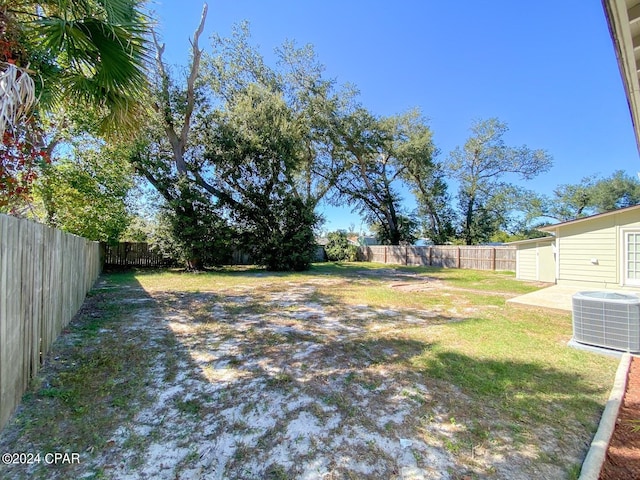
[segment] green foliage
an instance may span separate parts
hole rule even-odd
[[[524,228],[516,233],[512,233],[501,230],[493,234],[490,238],[490,242],[501,243],[507,243],[526,239],[541,238],[549,235],[533,228]]]
[[[485,205],[472,202],[470,198],[463,194],[459,196],[459,203],[461,211],[466,211],[466,216],[461,227],[462,235],[462,239],[465,244],[477,244],[489,242],[492,235],[498,232],[502,225],[502,219],[499,212]]]
[[[415,216],[399,214],[397,215],[396,236],[398,243],[411,245],[415,243],[418,238],[419,227],[419,223]],[[370,227],[376,238],[382,245],[393,245],[392,234],[387,225],[383,223],[372,223]]]
[[[310,206],[303,203],[301,199],[289,196],[271,205],[274,210],[268,213],[272,221],[256,222],[244,233],[244,245],[251,253],[252,257],[257,264],[265,265],[268,270],[277,271],[301,271],[309,268],[315,257],[316,245],[313,231],[317,221],[317,217]]]
[[[531,195],[531,199],[523,206],[523,211],[526,211],[528,219],[533,220],[543,218],[550,218],[562,222],[640,204],[640,180],[620,170],[603,179],[595,175],[583,177],[578,184],[562,184],[555,188],[552,196],[538,195]]]
[[[137,171],[148,180],[163,197],[168,208],[162,223],[168,227],[167,249],[179,250],[198,260],[195,265],[214,259],[202,260],[205,252],[222,252],[230,243],[231,232],[226,224],[233,226],[233,234],[241,248],[248,251],[255,262],[273,270],[299,270],[308,268],[315,255],[313,230],[320,219],[313,211],[332,183],[335,167],[333,159],[326,154],[329,149],[328,123],[337,97],[331,81],[324,80],[311,48],[298,49],[289,43],[279,51],[279,69],[275,70],[266,65],[261,55],[248,44],[248,29],[240,27],[231,39],[213,38],[214,55],[202,57],[202,71],[196,37],[192,51],[192,65],[184,88],[171,77],[160,60],[157,64],[160,86],[153,99],[159,107],[131,160]]]
[[[640,204],[640,181],[637,176],[631,176],[620,170],[618,170],[608,177],[596,181],[591,193],[592,197],[592,202],[598,213],[604,212]]]
[[[44,165],[52,153],[47,142],[57,143],[55,127],[49,125],[48,114],[58,110],[91,112],[94,121],[89,130],[94,131],[99,124],[101,133],[111,135],[126,130],[127,134],[144,116],[143,94],[147,86],[145,63],[149,58],[146,43],[147,24],[139,0],[64,0],[58,1],[15,0],[0,2],[0,70],[4,71],[10,64],[19,70],[8,91],[13,91],[18,84],[23,94],[16,101],[16,108],[7,108],[11,97],[4,98],[5,84],[3,88],[3,117],[1,133],[5,133],[0,159],[0,209],[22,214],[30,199],[32,183],[39,174],[56,177],[44,181],[66,191],[66,196],[57,210],[62,228],[95,238],[112,239],[116,228],[107,217],[104,229],[97,225],[105,216],[95,214],[97,209],[91,209],[92,217],[86,223],[95,223],[95,227],[86,229],[69,218],[80,215],[79,211],[67,214],[65,210],[91,192],[90,182],[76,170],[72,185],[63,186],[57,173]],[[16,117],[12,110],[22,112]],[[96,172],[86,172],[90,178]],[[105,196],[99,194],[98,203]],[[38,99],[31,103],[28,98]]]
[[[182,179],[179,184],[181,195],[169,201],[163,213],[163,220],[167,227],[166,231],[169,235],[158,246],[167,245],[159,250],[184,263],[191,269],[200,271],[206,266],[228,264],[231,258],[233,232],[226,222],[214,208],[207,196]]]
[[[297,131],[296,169],[290,173],[288,180],[292,189],[309,204],[317,205],[334,185],[343,168],[342,162],[333,153],[335,142],[337,114],[343,106],[349,103],[354,94],[350,88],[337,88],[334,81],[323,77],[324,66],[319,63],[312,45],[297,46],[293,41],[286,42],[276,50],[277,64],[275,68],[267,65],[263,56],[250,43],[250,33],[246,22],[233,28],[231,38],[213,37],[213,51],[211,55],[204,54],[202,80],[214,97],[219,98],[223,107],[236,105],[235,99],[245,97],[251,92],[262,90],[278,95]]]
[[[447,185],[443,177],[443,173],[433,173],[430,181],[425,181],[421,179],[425,177],[416,177],[413,190],[418,206],[416,213],[416,217],[420,224],[421,231],[423,236],[431,240],[434,244],[439,245],[445,244],[454,239],[456,234],[455,225],[455,212],[451,204],[451,197],[448,191]]]
[[[431,131],[417,110],[400,115],[384,118],[377,118],[363,108],[357,108],[352,112],[343,114],[339,121],[335,152],[344,164],[344,170],[336,181],[336,192],[333,198],[335,204],[346,202],[362,215],[372,225],[377,225],[381,236],[391,245],[397,245],[406,238],[406,232],[402,232],[401,198],[399,192],[400,185],[407,185],[420,194],[421,210],[435,235],[439,236],[443,228],[439,209],[446,194],[446,186],[440,179],[440,169],[433,161],[436,150],[433,144]]]
[[[132,186],[132,172],[122,151],[102,145],[85,136],[66,146],[67,156],[55,159],[51,164],[44,167],[35,185],[33,209],[38,218],[49,225],[92,240],[112,243],[117,241],[129,222],[126,200],[129,190]]]
[[[401,174],[403,180],[409,187],[414,195],[418,206],[414,219],[421,224],[422,234],[430,239],[436,244],[444,244],[455,236],[454,219],[454,212],[451,206],[451,200],[444,177],[443,165],[434,159],[439,153],[433,142],[433,135],[425,120],[421,118],[418,111],[413,111],[401,116],[400,135],[394,143],[396,154],[402,161],[404,168]],[[408,241],[406,234],[403,240]]]
[[[347,234],[343,231],[335,231],[337,232],[332,232],[327,235],[328,241],[327,245],[325,247],[326,254],[329,261],[347,261],[352,262],[357,260],[357,247],[348,241]]]
[[[138,215],[132,215],[129,220],[127,227],[120,235],[119,241],[124,242],[148,242],[153,230],[153,224],[148,220]]]
[[[472,134],[462,148],[458,147],[451,152],[447,164],[450,175],[460,183],[458,196],[461,234],[466,244],[475,244],[486,241],[508,221],[508,215],[515,205],[514,192],[518,189],[513,185],[504,181],[503,177],[508,174],[516,174],[523,180],[528,180],[549,169],[552,164],[552,158],[543,150],[532,150],[525,146],[517,147],[507,147],[503,138],[508,129],[507,125],[497,119],[493,118],[488,120],[474,122],[471,128]]]
[[[251,251],[253,260],[271,270],[300,270],[308,268],[314,257],[315,245],[313,231],[318,219],[314,212],[315,202],[311,198],[304,199],[295,186],[295,179],[300,169],[302,142],[299,125],[281,95],[252,83],[245,91],[237,93],[233,101],[228,103],[226,111],[216,113],[216,127],[207,132],[206,157],[217,173],[216,186],[221,202],[230,209],[246,247]]]

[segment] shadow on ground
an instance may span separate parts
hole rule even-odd
[[[231,479],[344,478],[378,479],[383,478],[561,478],[566,464],[582,451],[551,423],[551,439],[529,428],[526,416],[597,410],[598,405],[588,398],[595,391],[578,377],[530,363],[479,360],[453,352],[432,341],[404,337],[392,326],[405,320],[402,313],[346,305],[336,312],[315,301],[313,287],[305,284],[276,291],[267,289],[255,302],[250,293],[146,292],[131,273],[103,276],[72,323],[55,344],[46,365],[24,399],[22,406],[0,437],[0,451],[79,452],[81,464],[0,466],[1,478],[227,478]],[[427,328],[465,319],[438,315],[412,318],[412,328]],[[531,455],[562,450],[536,462]],[[562,397],[563,385],[579,395]],[[547,443],[521,450],[521,445],[538,441]],[[344,277],[353,277],[353,269],[344,270]],[[339,266],[323,270],[334,275]],[[234,274],[255,276],[257,272],[239,272]],[[511,427],[520,421],[518,433]]]

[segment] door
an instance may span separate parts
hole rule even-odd
[[[624,257],[624,284],[640,286],[640,230],[634,230],[624,232],[624,248],[625,252]]]

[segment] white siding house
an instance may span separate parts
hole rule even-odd
[[[540,230],[554,234],[555,241],[549,245],[555,245],[555,282],[560,285],[572,285],[598,289],[608,288],[621,289],[640,289],[640,205],[540,228]],[[552,262],[542,249],[547,245],[536,245],[538,265],[538,270],[550,268]],[[531,254],[526,251],[518,257],[523,259],[522,275],[527,276],[531,274]],[[526,250],[526,244],[518,246],[516,241],[516,248]]]

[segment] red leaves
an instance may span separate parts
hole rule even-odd
[[[36,138],[41,138],[41,133],[38,128],[31,123],[19,132],[5,131],[3,137],[3,143],[0,149],[0,210],[29,199],[31,185],[37,177],[37,169],[40,164],[50,162],[49,154],[32,140]]]

